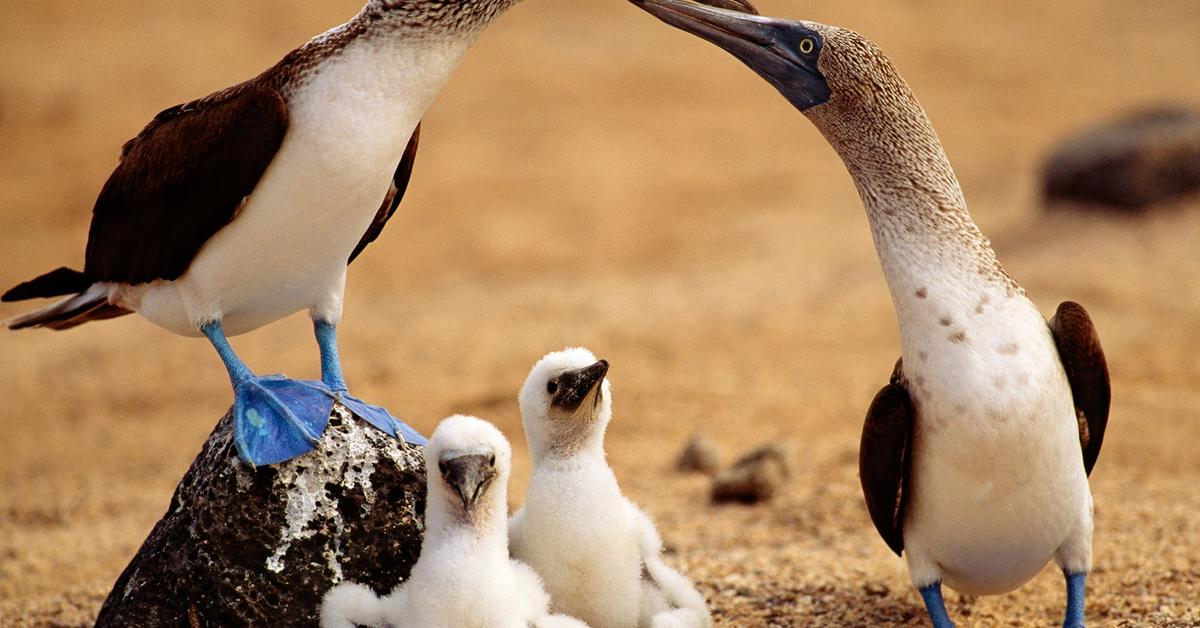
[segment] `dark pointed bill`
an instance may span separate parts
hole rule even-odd
[[[551,405],[555,408],[569,412],[574,413],[591,394],[595,391],[595,400],[599,400],[599,385],[605,377],[609,367],[609,363],[602,359],[592,365],[579,369],[567,371],[557,376],[553,381],[558,385],[551,401]]]
[[[751,12],[755,9],[744,0],[713,0],[703,3],[692,0],[629,0],[634,4],[666,23],[711,42],[731,53],[769,82],[802,111],[825,102],[830,98],[831,92],[816,63],[822,46],[822,36],[800,22],[766,17],[735,8],[745,5]]]
[[[450,450],[443,453],[439,460],[439,470],[447,483],[457,493],[466,511],[471,511],[474,504],[496,475],[494,452],[483,448],[468,450]]]
[[[699,0],[704,4],[715,7],[725,9],[747,13],[755,15],[760,15],[759,11],[752,4],[746,0]]]

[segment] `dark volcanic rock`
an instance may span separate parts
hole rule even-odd
[[[1043,189],[1046,202],[1053,203],[1062,201],[1102,205],[1125,210],[1138,210],[1200,189],[1200,112],[1167,108],[1143,111],[1084,132],[1065,141],[1047,160],[1043,170]]]
[[[166,513],[116,583],[99,613],[97,627],[201,626],[317,626],[321,598],[331,585],[346,579],[365,584],[384,594],[407,577],[419,554],[423,530],[425,476],[422,450],[392,439],[356,419],[336,404],[321,449],[274,467],[250,468],[235,455],[229,413],[223,418],[180,483]]]

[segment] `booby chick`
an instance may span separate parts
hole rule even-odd
[[[582,628],[586,625],[569,617],[548,615],[549,598],[536,574],[526,565],[509,557],[507,525],[507,485],[511,467],[511,449],[506,439],[493,425],[477,418],[458,415],[441,421],[425,449],[428,489],[425,516],[425,532],[420,555],[408,579],[388,596],[380,600],[368,587],[346,582],[327,592],[321,611],[322,628],[351,628],[355,625],[434,628]]]
[[[553,611],[579,618],[595,628],[691,628],[711,625],[705,602],[688,579],[665,564],[661,557],[662,543],[650,518],[622,495],[615,476],[606,461],[602,441],[613,411],[610,386],[606,378],[609,365],[583,347],[547,354],[532,369],[519,396],[524,429],[534,464],[525,503],[509,522],[511,555],[533,567],[545,582]]]
[[[1007,592],[1034,577],[1052,557],[1065,573],[1067,590],[1066,626],[1084,624],[1084,582],[1092,562],[1093,509],[1088,477],[1100,451],[1109,409],[1109,377],[1098,338],[1085,309],[1074,303],[1063,303],[1049,324],[997,260],[989,243],[969,216],[960,187],[929,119],[898,72],[876,45],[852,31],[815,23],[768,18],[709,7],[687,0],[632,0],[665,22],[722,46],[771,83],[818,127],[845,162],[862,198],[899,320],[902,352],[891,381],[872,402],[861,439],[860,474],[869,512],[877,529],[892,550],[905,554],[913,583],[920,590],[935,626],[951,626],[941,595],[941,582],[971,595]]]
[[[257,77],[192,102],[164,110],[122,148],[121,159],[95,203],[83,271],[61,268],[19,285],[3,295],[4,302],[69,295],[58,302],[7,322],[9,327],[65,329],[134,312],[176,334],[208,337],[225,364],[234,388],[235,443],[241,458],[254,465],[278,463],[309,451],[320,441],[334,398],[383,431],[421,445],[426,439],[383,409],[350,396],[343,378],[334,331],[342,315],[347,266],[379,235],[404,194],[414,162],[421,118],[472,42],[494,18],[518,0],[464,0],[449,2],[370,0],[355,18],[307,42]],[[304,309],[310,312],[321,354],[322,382],[294,381],[281,376],[257,377],[235,354],[226,337],[244,333]]]

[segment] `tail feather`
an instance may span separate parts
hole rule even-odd
[[[29,328],[42,327],[58,330],[68,329],[90,321],[114,318],[131,313],[131,311],[108,303],[108,288],[101,284],[91,284],[79,293],[47,306],[9,320],[5,324],[11,329],[16,330]]]
[[[93,285],[94,281],[81,272],[64,267],[61,267],[14,287],[0,296],[0,301],[9,302],[66,295],[86,292]]]

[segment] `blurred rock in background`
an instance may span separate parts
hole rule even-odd
[[[790,462],[791,457],[786,446],[776,443],[770,443],[762,446],[746,454],[729,468],[722,471],[714,477],[712,487],[712,499],[716,502],[732,502],[755,503],[772,499],[791,473]]]
[[[1162,106],[1142,110],[1082,132],[1064,141],[1046,160],[1042,174],[1044,198],[1050,207],[1066,202],[1109,207],[1126,211],[1135,211],[1200,190],[1200,112],[1172,106]]]
[[[720,450],[712,439],[700,433],[696,433],[691,436],[680,455],[675,466],[679,471],[712,474],[718,470],[720,462]]]

